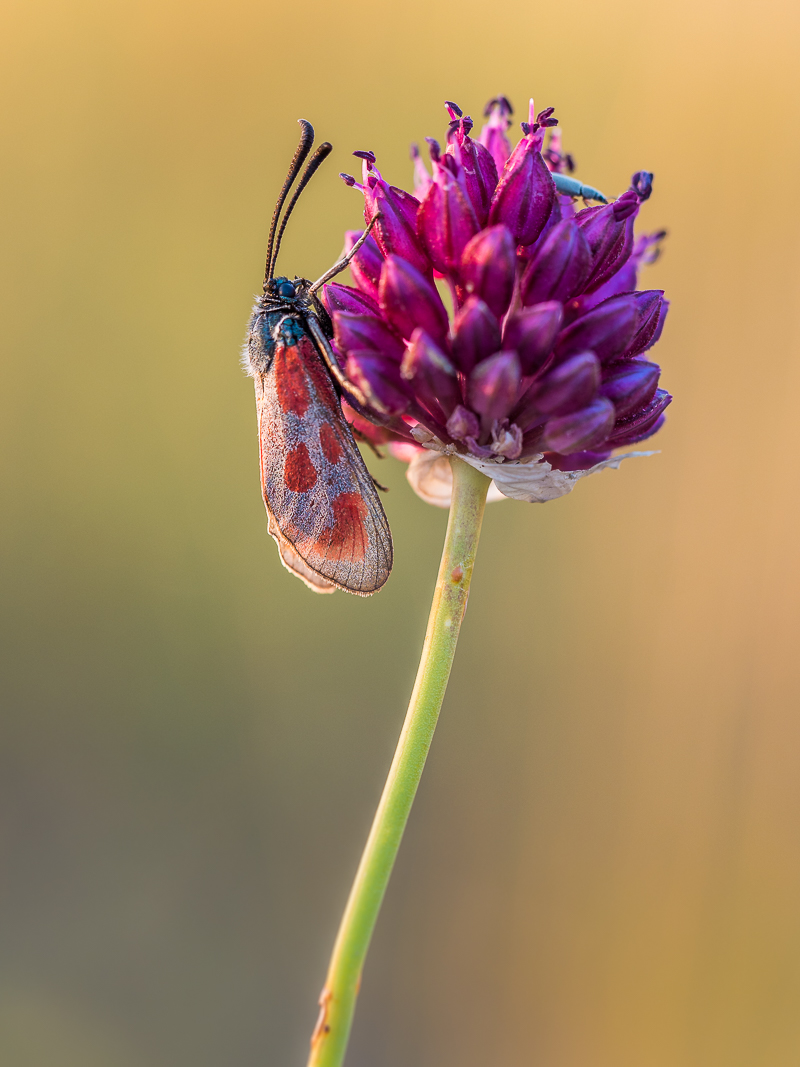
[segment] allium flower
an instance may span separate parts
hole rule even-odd
[[[572,158],[563,154],[557,129],[543,149],[545,130],[556,125],[552,107],[535,114],[532,102],[521,140],[512,148],[507,135],[512,107],[503,96],[490,102],[479,139],[472,139],[473,121],[447,101],[450,122],[444,147],[429,137],[430,172],[414,146],[415,194],[391,185],[380,175],[373,152],[354,152],[362,161],[362,182],[343,173],[344,181],[364,193],[364,218],[374,229],[350,265],[355,287],[329,283],[324,297],[333,322],[338,357],[368,403],[351,405],[360,416],[355,427],[374,441],[390,441],[393,453],[410,462],[409,480],[423,498],[446,507],[450,499],[450,453],[490,475],[499,494],[529,501],[549,500],[569,492],[579,478],[622,460],[612,452],[647,439],[661,427],[671,396],[658,387],[660,368],[645,356],[661,335],[668,304],[660,290],[636,290],[639,267],[655,259],[663,233],[634,239],[634,223],[641,203],[650,197],[653,174],[637,171],[626,191],[611,204],[596,190],[571,178]],[[576,211],[579,195],[599,202]],[[363,231],[347,233],[348,249]]]

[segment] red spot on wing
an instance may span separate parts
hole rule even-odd
[[[368,546],[368,538],[364,525],[364,519],[368,514],[368,507],[360,494],[355,492],[345,492],[338,495],[332,502],[333,526],[321,536],[314,548],[330,557],[334,555],[357,563],[363,560]]]
[[[323,454],[331,464],[336,465],[339,461],[342,455],[342,448],[330,424],[324,422],[320,427],[319,432],[320,442]]]
[[[315,484],[317,480],[317,472],[311,459],[306,444],[302,442],[291,451],[287,453],[284,464],[284,481],[287,488],[292,491],[301,493],[310,490]]]
[[[293,412],[302,418],[309,408],[309,394],[301,348],[303,341],[299,345],[290,347],[278,345],[274,362],[274,371],[279,405],[284,413]]]

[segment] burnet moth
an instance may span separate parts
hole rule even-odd
[[[317,593],[329,593],[338,588],[366,597],[381,588],[391,572],[393,553],[390,529],[373,480],[367,470],[341,406],[342,394],[357,405],[364,399],[357,387],[347,380],[331,348],[332,326],[328,313],[316,295],[324,283],[344,269],[368,235],[369,227],[350,252],[314,283],[304,278],[275,277],[275,266],[286,224],[302,190],[333,147],[327,141],[319,146],[308,163],[281,220],[281,211],[312,146],[315,134],[310,123],[301,119],[302,137],[275,206],[269,234],[263,294],[256,301],[248,327],[243,363],[255,382],[262,493],[268,516],[268,530],[277,543],[283,565]]]

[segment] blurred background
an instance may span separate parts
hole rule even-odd
[[[373,148],[385,176],[409,186],[408,142],[445,132],[445,97],[477,118],[486,98],[505,92],[523,119],[528,95],[555,107],[581,179],[617,195],[639,167],[657,175],[639,226],[670,231],[664,255],[642,284],[666,289],[673,308],[656,356],[675,399],[654,456],[582,482],[573,495],[543,507],[506,501],[489,507],[468,614],[440,728],[368,963],[347,1067],[795,1067],[800,1060],[800,703],[797,422],[800,363],[797,182],[800,91],[797,7],[784,0],[678,0],[650,6],[627,0],[552,6],[411,0],[394,9],[357,0],[282,5],[251,0],[5,0],[0,37],[2,100],[2,535],[0,1060],[9,1067],[213,1067],[303,1064],[332,939],[405,711],[428,610],[447,515],[414,498],[398,462],[371,463],[388,494],[397,566],[376,598],[315,597],[280,567],[259,494],[253,387],[238,369],[239,347],[261,272],[271,209],[305,116],[337,149],[294,215],[281,256],[284,271],[317,277],[341,251],[343,230],[359,225],[360,197],[337,179],[354,149]]]

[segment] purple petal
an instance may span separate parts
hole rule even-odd
[[[624,418],[649,403],[655,394],[660,374],[660,367],[648,362],[636,360],[604,367],[600,392],[614,404],[617,419]]]
[[[565,455],[560,453],[550,452],[544,452],[544,459],[550,464],[553,469],[566,472],[571,471],[587,470],[611,456],[611,451],[582,451]]]
[[[371,315],[356,314],[351,312],[337,311],[333,313],[334,334],[337,346],[342,353],[365,350],[383,355],[399,363],[404,351],[404,346],[400,340],[382,320]]]
[[[446,150],[448,154],[452,154],[462,168],[464,188],[480,226],[485,226],[488,216],[491,200],[498,182],[498,170],[490,152],[482,144],[464,136],[463,141],[450,143]]]
[[[468,374],[476,364],[501,348],[501,334],[498,320],[483,300],[476,296],[470,296],[456,315],[453,330],[452,348],[453,358],[460,370]]]
[[[416,398],[436,416],[443,415],[443,422],[461,402],[462,398],[456,369],[447,357],[423,329],[417,328],[413,333],[401,366],[401,374],[404,380],[409,382]]]
[[[555,226],[545,239],[526,269],[521,282],[521,293],[523,305],[528,305],[550,300],[565,302],[581,291],[590,274],[592,257],[588,243],[581,229],[573,219],[566,219]]]
[[[509,316],[504,325],[502,344],[504,349],[517,351],[523,375],[531,375],[537,373],[546,363],[551,353],[563,321],[563,307],[559,301],[548,301],[517,312]]]
[[[654,397],[646,406],[626,418],[617,420],[607,442],[608,447],[615,448],[635,443],[648,437],[655,433],[661,424],[663,413],[672,400],[672,396],[664,390],[658,389]]]
[[[596,397],[600,383],[600,364],[593,352],[585,352],[572,357],[552,370],[531,389],[532,402],[539,411],[549,415],[567,415],[584,408]]]
[[[590,275],[584,286],[586,292],[591,292],[603,285],[608,279],[625,265],[633,249],[633,221],[638,210],[638,200],[634,192],[629,192],[614,203],[597,208],[586,209],[576,214],[576,222],[581,228],[590,248],[592,259]]]
[[[507,163],[492,200],[488,220],[490,225],[503,224],[509,228],[518,244],[528,245],[535,241],[548,221],[555,196],[555,187],[549,171],[533,139],[523,138]]]
[[[637,292],[633,294],[639,316],[639,323],[636,331],[624,354],[624,358],[633,358],[643,353],[653,345],[656,332],[660,332],[659,325],[663,330],[663,320],[661,316],[661,308],[663,301],[663,291],[653,290]]]
[[[511,153],[511,146],[506,133],[511,121],[509,117],[513,112],[513,108],[506,97],[496,97],[485,106],[484,114],[488,121],[482,128],[479,140],[481,144],[485,146],[495,162],[497,173],[501,173]]]
[[[514,405],[518,396],[520,379],[520,367],[516,352],[497,352],[479,364],[472,370],[469,381],[469,398],[471,407],[483,416],[485,421],[490,425],[496,419],[507,417]]]
[[[479,227],[472,204],[456,179],[445,166],[435,163],[435,180],[428,189],[418,211],[417,228],[422,243],[435,269],[445,276],[454,276],[458,269],[465,246],[477,232]]]
[[[382,182],[372,190],[372,196],[366,199],[365,220],[368,224],[376,214],[381,214],[372,231],[384,258],[393,255],[402,257],[422,273],[430,272],[430,265],[419,241],[416,229],[416,218],[420,203],[411,194]]]
[[[383,257],[377,244],[371,234],[350,262],[350,271],[356,286],[376,301],[378,297],[378,288],[383,261]],[[345,251],[349,252],[363,233],[363,230],[346,231]]]
[[[599,398],[587,407],[571,414],[548,420],[544,430],[543,440],[548,449],[562,454],[595,449],[605,441],[614,424],[614,407],[606,398]]]
[[[323,302],[331,315],[337,311],[344,311],[356,314],[369,314],[379,317],[381,313],[377,302],[359,289],[335,283],[328,283],[323,288]]]
[[[498,319],[504,315],[510,304],[513,293],[516,269],[516,250],[513,236],[508,228],[501,225],[482,230],[468,243],[463,252],[460,269],[462,283],[467,292],[476,296],[485,302]]]
[[[608,362],[617,358],[626,350],[637,328],[639,316],[635,298],[631,295],[611,298],[575,321],[561,333],[556,346],[556,357],[560,359],[575,353],[589,350],[593,351],[602,362]]]
[[[347,376],[364,394],[372,407],[380,414],[396,415],[405,412],[408,407],[409,401],[406,388],[400,376],[400,371],[397,362],[379,355],[373,352],[356,350],[350,353],[345,367]]]
[[[380,305],[387,320],[404,338],[410,338],[417,326],[423,328],[439,343],[444,343],[448,332],[448,317],[440,296],[434,285],[411,264],[398,255],[389,255],[384,263],[379,290]]]

